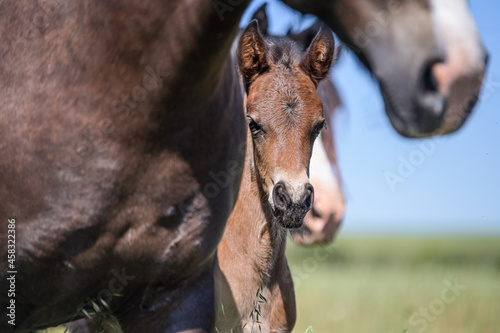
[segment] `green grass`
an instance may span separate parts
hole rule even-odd
[[[358,239],[342,238],[333,245],[319,250],[314,248],[306,249],[290,244],[287,253],[288,259],[296,285],[296,294],[298,319],[294,332],[303,333],[312,325],[315,333],[340,332],[398,333],[407,332],[500,333],[500,239]],[[456,281],[467,288],[451,301],[452,295],[444,281],[452,282]],[[436,313],[428,320],[418,313],[420,308],[428,308],[434,305]],[[449,304],[441,301],[443,290]],[[408,320],[416,312],[413,325]]]
[[[419,332],[434,333],[500,333],[500,238],[480,239],[461,238],[453,239],[380,239],[342,238],[326,248],[303,248],[289,243],[287,255],[296,286],[296,294],[298,319],[294,332],[325,333],[415,333]],[[467,286],[455,300],[445,305],[441,313],[430,322],[420,317],[414,318],[421,321],[416,325],[410,325],[409,318],[422,307],[427,308],[441,298],[441,294],[447,287],[444,281],[454,282],[456,278],[461,285]],[[49,333],[60,333],[65,330],[52,329]],[[445,291],[447,297],[453,296],[449,291]]]

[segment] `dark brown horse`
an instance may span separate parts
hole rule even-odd
[[[334,38],[329,28],[318,34],[300,60],[301,50],[288,38],[269,38],[265,40],[259,31],[256,21],[252,21],[241,36],[238,51],[240,67],[247,93],[246,104],[246,114],[248,123],[246,159],[241,186],[238,198],[217,251],[217,261],[220,269],[215,276],[216,290],[217,332],[291,332],[295,323],[296,312],[293,285],[285,256],[287,229],[300,227],[307,212],[313,205],[313,188],[309,182],[309,163],[314,142],[327,121],[323,118],[323,105],[315,89],[327,75],[334,56]]]
[[[0,101],[0,234],[2,241],[0,275],[0,307],[15,303],[10,322],[0,321],[0,332],[25,332],[62,323],[83,316],[82,308],[103,300],[117,316],[125,332],[207,332],[213,328],[213,260],[216,247],[237,196],[244,150],[244,114],[234,66],[228,54],[242,14],[249,1],[203,0],[159,2],[155,0],[118,2],[96,1],[7,1],[0,3]],[[401,1],[396,19],[381,28],[371,44],[364,48],[353,42],[350,47],[361,49],[359,55],[380,80],[395,127],[404,135],[415,136],[449,132],[459,127],[473,104],[453,106],[455,102],[469,99],[475,95],[485,65],[476,34],[469,40],[467,52],[456,52],[456,45],[471,34],[442,33],[446,22],[434,14],[428,1]],[[366,8],[360,0],[310,1],[288,1],[293,7],[319,15],[347,42],[371,21],[371,14],[388,9],[391,1],[369,0]],[[16,226],[16,261],[7,262],[7,224]],[[459,17],[464,29],[475,30],[466,10]],[[448,98],[449,108],[439,108],[441,97]],[[429,22],[429,29],[411,29],[417,24],[423,27]],[[444,52],[448,61],[439,64]],[[6,273],[10,266],[18,273]],[[387,64],[398,64],[389,71]],[[439,84],[430,84],[435,76]],[[460,57],[470,55],[463,63]]]
[[[149,1],[120,2],[96,1],[3,1],[0,5],[0,25],[2,33],[0,48],[0,210],[1,228],[0,305],[3,311],[14,301],[15,308],[10,317],[0,320],[0,332],[27,332],[76,319],[91,311],[95,302],[103,312],[107,305],[118,318],[125,332],[210,332],[214,321],[213,275],[212,269],[215,250],[237,196],[244,153],[245,125],[242,96],[235,64],[228,54],[246,3],[234,8],[222,21],[211,1]],[[7,268],[7,219],[15,219],[16,252],[12,268]],[[6,278],[15,277],[14,291],[10,297],[11,283]]]

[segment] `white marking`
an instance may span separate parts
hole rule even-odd
[[[314,145],[311,159],[310,164],[310,176],[311,180],[315,180],[321,183],[325,183],[325,186],[328,187],[333,188],[337,186],[338,181],[335,176],[334,172],[332,168],[321,139],[321,134],[317,139]]]
[[[446,68],[441,75],[447,90],[454,79],[458,77],[471,75],[482,71],[484,66],[484,52],[480,38],[474,20],[470,13],[466,0],[431,0],[431,4],[433,9],[433,16],[436,28],[437,37],[444,42],[446,50]],[[449,91],[442,91],[443,94]]]

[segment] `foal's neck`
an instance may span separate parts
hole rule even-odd
[[[284,258],[285,254],[287,232],[273,220],[272,212],[268,202],[258,182],[252,163],[253,150],[251,142],[247,142],[246,158],[239,195],[233,213],[229,219],[227,228],[231,233],[239,235],[239,237],[231,237],[232,244],[231,247],[235,249],[242,247],[246,249],[245,253],[250,249],[252,255],[247,257],[248,262],[256,272],[258,272],[264,283],[268,281],[273,280],[276,276],[276,269]]]

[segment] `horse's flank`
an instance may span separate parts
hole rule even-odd
[[[237,195],[243,155],[238,149],[244,142],[244,127],[241,93],[235,67],[228,55],[245,2],[221,21],[211,2],[200,1],[196,3],[143,1],[114,3],[98,2],[59,2],[52,11],[48,25],[40,27],[29,21],[42,9],[37,2],[4,2],[0,5],[2,27],[8,36],[0,46],[1,61],[0,96],[2,107],[0,114],[0,190],[2,227],[8,218],[16,218],[17,246],[16,263],[19,267],[16,283],[16,331],[23,332],[55,325],[83,316],[81,306],[93,307],[87,300],[102,295],[119,318],[125,331],[135,331],[137,327],[151,331],[174,331],[199,328],[211,330],[213,319],[213,290],[207,287],[213,279],[211,269],[215,249]],[[217,188],[216,196],[205,187],[213,182],[209,173],[227,173],[228,183]],[[116,274],[122,278],[118,297],[108,298],[111,281],[116,281]],[[204,309],[194,321],[183,309],[194,304]],[[6,290],[6,253],[2,252],[1,290]],[[15,329],[3,320],[0,325],[2,333]],[[2,308],[9,302],[5,293],[0,297]],[[23,30],[30,28],[37,32],[26,37]],[[1,227],[2,238],[8,228]]]

